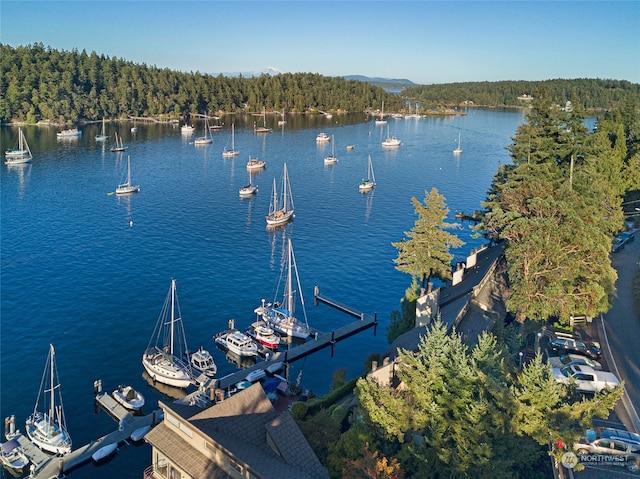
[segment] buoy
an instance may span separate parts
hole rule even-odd
[[[129,222],[129,226],[132,227],[133,226],[133,222],[131,219]]]

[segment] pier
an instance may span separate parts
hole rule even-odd
[[[112,444],[128,443],[133,432],[147,426],[153,426],[162,419],[162,410],[154,410],[151,414],[137,416],[133,415],[113,399],[110,394],[100,391],[96,391],[95,399],[97,404],[118,422],[118,429],[78,448],[63,456],[55,456],[44,452],[32,443],[25,435],[19,433],[14,436],[19,443],[30,462],[30,473],[27,477],[35,479],[51,479],[61,477],[67,472],[91,460],[94,453],[103,447]]]
[[[378,322],[376,313],[372,316],[358,310],[341,302],[321,294],[318,285],[314,289],[314,299],[328,305],[359,319],[329,332],[315,331],[315,338],[285,351],[276,351],[264,361],[258,363],[248,368],[234,372],[217,380],[216,385],[217,389],[227,390],[239,382],[245,380],[250,373],[259,370],[265,370],[270,366],[283,362],[285,369],[291,363],[327,347],[331,347],[331,355],[333,356],[335,344],[373,326],[375,335]]]

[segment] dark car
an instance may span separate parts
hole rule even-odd
[[[628,244],[634,241],[635,235],[635,231],[626,231],[618,234],[617,237],[618,238],[623,241],[624,244]]]
[[[555,337],[549,343],[551,349],[559,354],[564,354],[571,353],[586,356],[592,359],[599,359],[601,355],[601,350],[599,346],[592,342],[573,339]]]
[[[617,237],[613,239],[612,244],[612,252],[618,252],[623,249],[625,245],[625,241],[622,239],[618,237]]]

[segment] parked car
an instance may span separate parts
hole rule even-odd
[[[581,437],[578,442],[574,444],[573,448],[579,456],[583,456],[595,454],[602,455],[596,459],[609,459],[608,462],[613,463],[618,463],[623,462],[627,469],[632,472],[636,472],[640,471],[640,442],[640,435],[623,430],[619,430],[611,428],[595,428],[587,431],[585,437]]]
[[[592,339],[591,337],[584,335],[578,330],[573,330],[569,332],[567,331],[563,331],[551,330],[551,337],[553,338],[572,339],[585,342],[590,342],[600,349],[600,344]]]
[[[633,242],[635,237],[635,230],[633,231],[625,231],[618,234],[616,237],[620,239],[626,244]]]
[[[585,356],[570,353],[558,356],[553,356],[548,358],[548,362],[552,368],[561,368],[573,364],[582,365],[586,365],[592,368],[597,371],[602,370],[602,365],[597,361]]]
[[[557,382],[566,384],[571,386],[575,386],[578,391],[584,393],[588,393],[605,392],[621,383],[618,378],[612,372],[597,371],[590,367],[585,365],[570,365],[559,369],[554,367],[553,371]]]
[[[613,239],[612,244],[612,252],[618,252],[623,249],[624,249],[625,243],[621,238],[617,237]]]
[[[601,349],[597,343],[566,338],[553,338],[549,343],[552,350],[559,354],[568,354],[572,353],[588,357],[592,359],[598,359],[601,355]]]

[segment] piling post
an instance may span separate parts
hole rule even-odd
[[[333,359],[334,355],[334,347],[336,343],[335,336],[335,330],[333,330],[331,336],[330,345],[331,343],[331,356]]]
[[[374,322],[373,320],[374,328],[374,336],[376,336],[378,322],[377,317],[377,312],[375,312],[374,315]]]
[[[57,478],[63,478],[64,476],[64,459],[60,458],[58,462],[58,474]]]

